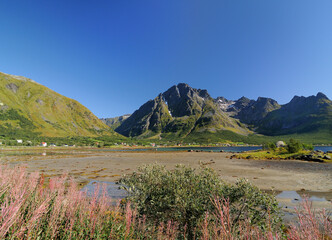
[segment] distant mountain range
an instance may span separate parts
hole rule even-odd
[[[53,137],[78,136],[87,136],[110,135],[116,134],[85,107],[78,102],[63,96],[37,83],[30,79],[23,77],[6,74],[0,72],[0,136],[7,137],[22,136],[30,137],[39,135]]]
[[[106,124],[115,129],[115,131],[127,137],[150,138],[185,138],[189,136],[201,136],[205,133],[222,135],[225,132],[244,136],[256,134],[261,134],[269,136],[273,136],[297,134],[312,134],[323,133],[332,137],[332,102],[323,93],[319,93],[315,96],[305,97],[300,97],[296,96],[287,104],[281,105],[276,101],[270,98],[259,97],[256,101],[242,96],[239,100],[228,100],[223,97],[212,98],[206,90],[195,89],[184,83],[181,83],[172,87],[163,93],[159,94],[156,98],[145,103],[131,115],[114,119],[102,119]]]
[[[245,141],[259,138],[258,142],[278,136],[305,136],[306,139],[332,143],[332,103],[324,93],[319,93],[315,96],[303,97],[295,96],[289,103],[281,105],[273,99],[260,97],[256,100],[243,97],[237,100],[229,100],[223,97],[212,98],[206,90],[196,89],[184,83],[173,86],[166,91],[159,94],[156,98],[145,103],[133,113],[114,118],[99,119],[85,107],[76,101],[63,96],[27,78],[3,73],[0,72],[0,137],[30,137],[39,136],[56,137],[79,136],[110,136],[119,137],[123,136],[150,139],[178,140],[185,139],[192,141],[219,141],[220,139],[236,141]]]

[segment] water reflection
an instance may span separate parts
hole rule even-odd
[[[106,192],[107,196],[112,198],[115,199],[121,199],[126,197],[127,196],[127,192],[125,190],[121,189],[120,190],[120,185],[115,183],[116,182],[98,181],[95,180],[88,183],[88,184],[81,189],[81,191],[86,192],[88,196],[90,196],[94,195],[95,191],[98,190],[98,195],[102,195],[105,188],[106,188]]]
[[[284,191],[277,195],[276,196],[277,199],[291,199],[291,202],[294,203],[298,203],[303,201],[303,198],[295,191]],[[309,201],[316,202],[327,202],[327,199],[324,197],[320,197],[313,195],[311,196],[309,196]]]

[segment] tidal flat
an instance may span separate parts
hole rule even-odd
[[[51,150],[22,151],[2,153],[0,157],[2,164],[24,164],[29,172],[39,171],[46,176],[57,176],[66,173],[78,181],[88,181],[92,179],[100,181],[108,181],[112,182],[116,181],[124,174],[130,174],[142,165],[155,163],[163,165],[170,169],[179,164],[197,168],[201,165],[209,167],[215,170],[221,178],[229,182],[233,183],[239,178],[246,178],[260,188],[265,190],[288,191],[297,191],[332,192],[332,164],[326,163],[318,163],[295,160],[261,160],[239,159],[230,159],[232,153],[222,152],[122,152],[116,152],[81,149],[69,150]]]
[[[327,201],[315,201],[314,205],[331,209],[332,191],[332,164],[328,163],[318,163],[295,160],[261,160],[239,159],[230,159],[232,153],[222,152],[155,152],[151,151],[139,152],[104,151],[85,149],[46,149],[48,150],[21,151],[13,153],[13,151],[6,152],[2,151],[0,158],[2,164],[14,165],[19,164],[25,165],[30,173],[37,171],[43,174],[46,178],[60,176],[64,174],[68,174],[83,187],[91,181],[116,182],[123,174],[130,174],[138,169],[140,165],[157,163],[165,166],[169,169],[174,168],[176,164],[181,164],[195,168],[197,168],[201,165],[209,167],[215,170],[222,179],[233,184],[238,178],[245,178],[263,190],[269,191],[273,190],[277,194],[284,191],[296,191],[301,194],[307,194],[310,196],[323,196]],[[281,203],[293,199],[282,199]]]

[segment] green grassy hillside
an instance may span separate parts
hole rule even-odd
[[[126,115],[110,118],[101,118],[100,120],[112,129],[114,130],[115,129],[121,125],[129,116],[130,118],[130,114],[126,114]]]
[[[85,107],[78,102],[63,96],[27,78],[1,73],[0,74],[0,131],[2,136],[26,136],[39,135],[51,137],[82,136],[88,136],[109,135],[116,134]]]

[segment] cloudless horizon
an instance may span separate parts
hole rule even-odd
[[[214,99],[219,96],[234,100],[244,96],[254,100],[258,97],[270,97],[282,104],[289,102],[294,95],[303,96],[315,95],[320,91],[332,99],[332,1],[328,0],[315,1],[303,0],[286,1],[246,0],[219,0],[201,1],[195,0],[141,1],[102,0],[98,1],[80,0],[35,1],[12,0],[0,2],[0,32],[0,72],[27,77],[67,97],[77,100],[92,111],[98,117],[113,117],[133,112],[146,102],[177,83],[186,83],[195,88],[206,89]]]

